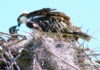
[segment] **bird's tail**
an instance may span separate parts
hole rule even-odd
[[[75,39],[76,40],[78,40],[78,38],[85,39],[83,40],[90,41],[92,37],[89,35],[83,32],[69,32],[65,31],[67,32],[63,34],[63,37],[71,37]],[[66,35],[66,33],[67,33],[67,34]]]
[[[91,36],[83,32],[73,32],[72,34],[77,37],[80,38],[81,38],[87,41],[90,41],[91,37]]]

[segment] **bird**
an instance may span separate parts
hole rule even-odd
[[[12,34],[17,33],[18,29],[16,28],[19,26],[11,26],[9,29],[9,33]]]
[[[44,32],[60,33],[64,33],[64,34],[68,35],[68,34],[73,36],[77,41],[79,37],[80,38],[81,38],[87,41],[89,41],[91,38],[91,36],[86,33],[82,32],[80,28],[72,24],[70,20],[72,19],[69,17],[69,16],[62,12],[56,11],[56,9],[46,8],[42,8],[42,9],[30,12],[23,12],[23,13],[19,15],[17,19],[18,24],[19,28],[22,23],[26,24],[27,27],[31,29],[35,29],[40,30]]]
[[[12,25],[9,29],[9,33],[11,34],[11,38],[15,39],[16,38],[17,40],[18,36],[15,35],[14,37],[14,34],[17,34],[19,30],[19,29],[16,28],[19,26],[15,25],[13,27]]]

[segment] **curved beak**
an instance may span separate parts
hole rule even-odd
[[[22,23],[20,22],[18,22],[18,27],[20,27]]]
[[[17,19],[18,27],[20,27],[22,23],[19,19],[20,18]]]

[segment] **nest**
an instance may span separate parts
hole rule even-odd
[[[90,70],[90,69],[94,70],[98,70],[100,69],[100,65],[97,63],[91,60],[92,59],[88,56],[90,55],[85,52],[90,51],[88,52],[92,51],[88,48],[82,48],[78,42],[73,40],[68,39],[66,40],[59,38],[61,39],[56,39],[56,37],[52,37],[44,35],[39,36],[32,34],[28,37],[23,35],[15,34],[21,38],[17,39],[11,39],[10,34],[4,33],[1,32],[0,44],[0,70]],[[8,41],[6,39],[8,38],[3,38],[4,35],[12,40]]]

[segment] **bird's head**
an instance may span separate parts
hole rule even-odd
[[[25,11],[17,18],[18,25],[19,27],[22,23],[26,23],[27,21],[27,16],[29,13]]]
[[[16,33],[20,30],[17,28],[19,26],[13,26],[9,28],[9,33],[12,34]]]

